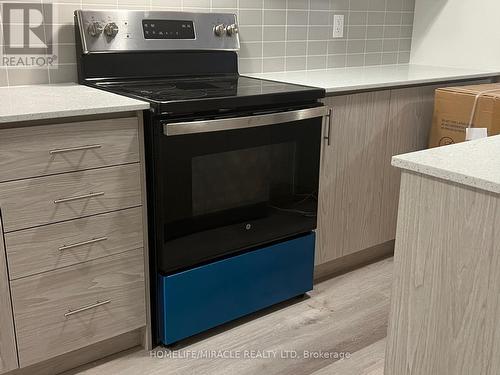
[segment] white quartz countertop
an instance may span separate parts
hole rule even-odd
[[[415,85],[449,81],[480,78],[486,78],[500,75],[500,72],[474,69],[465,69],[445,67],[405,64],[403,65],[393,65],[329,69],[287,72],[248,74],[248,76],[276,81],[323,88],[330,94],[410,85]]]
[[[69,83],[67,84],[19,86],[5,87],[0,88],[0,123],[5,123],[76,116],[143,110],[149,108],[149,103],[77,84]]]
[[[469,186],[496,193],[500,193],[500,136],[492,136],[492,137],[471,141],[395,156],[392,159],[392,165],[397,167]]]

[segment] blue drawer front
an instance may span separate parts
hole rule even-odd
[[[302,237],[284,242],[168,276],[159,276],[159,339],[164,344],[170,344],[221,324],[309,291],[313,289],[313,278],[315,234],[311,233]]]

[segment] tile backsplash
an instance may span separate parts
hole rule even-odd
[[[55,83],[76,81],[76,74],[73,19],[73,10],[81,9],[182,10],[186,11],[233,12],[238,15],[240,27],[241,49],[239,53],[240,73],[250,73],[374,65],[405,63],[409,62],[415,0],[82,0],[30,1],[47,8],[52,4],[53,36],[47,36],[46,42],[53,44],[58,63],[52,68],[11,67],[0,66],[0,86],[45,83]],[[344,38],[333,38],[333,14],[344,15]],[[29,0],[9,0],[0,3],[30,3]],[[3,35],[0,31],[0,45],[4,45]]]

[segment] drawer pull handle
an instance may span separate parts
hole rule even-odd
[[[92,192],[91,193],[83,195],[65,198],[54,200],[54,204],[57,204],[67,202],[84,199],[98,197],[98,196],[102,196],[106,193],[102,192],[95,192],[97,193]]]
[[[66,317],[80,313],[94,308],[108,304],[112,301],[110,300],[106,300],[104,301],[98,301],[94,304],[82,307],[78,309],[74,310],[70,310],[66,313],[63,315]]]
[[[77,247],[91,244],[107,240],[109,238],[105,237],[98,237],[100,238],[96,238],[89,240],[81,242],[68,245],[64,245],[60,247],[59,246],[59,251],[62,251],[70,249]]]
[[[93,149],[97,149],[102,147],[103,146],[99,144],[95,144],[93,145],[88,145],[76,147],[50,150],[49,153],[51,155],[76,151],[80,151]]]
[[[328,110],[328,114],[326,115],[327,121],[326,126],[327,124],[326,134],[324,137],[325,140],[327,140],[327,145],[330,146],[331,144],[331,131],[333,115],[333,109],[331,108]]]

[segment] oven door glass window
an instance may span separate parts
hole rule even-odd
[[[254,128],[160,137],[159,154],[156,165],[157,191],[156,209],[159,213],[162,232],[161,243],[162,249],[157,253],[159,270],[167,273],[185,269],[239,251],[313,230],[316,226],[317,201],[322,118],[317,118]]]

